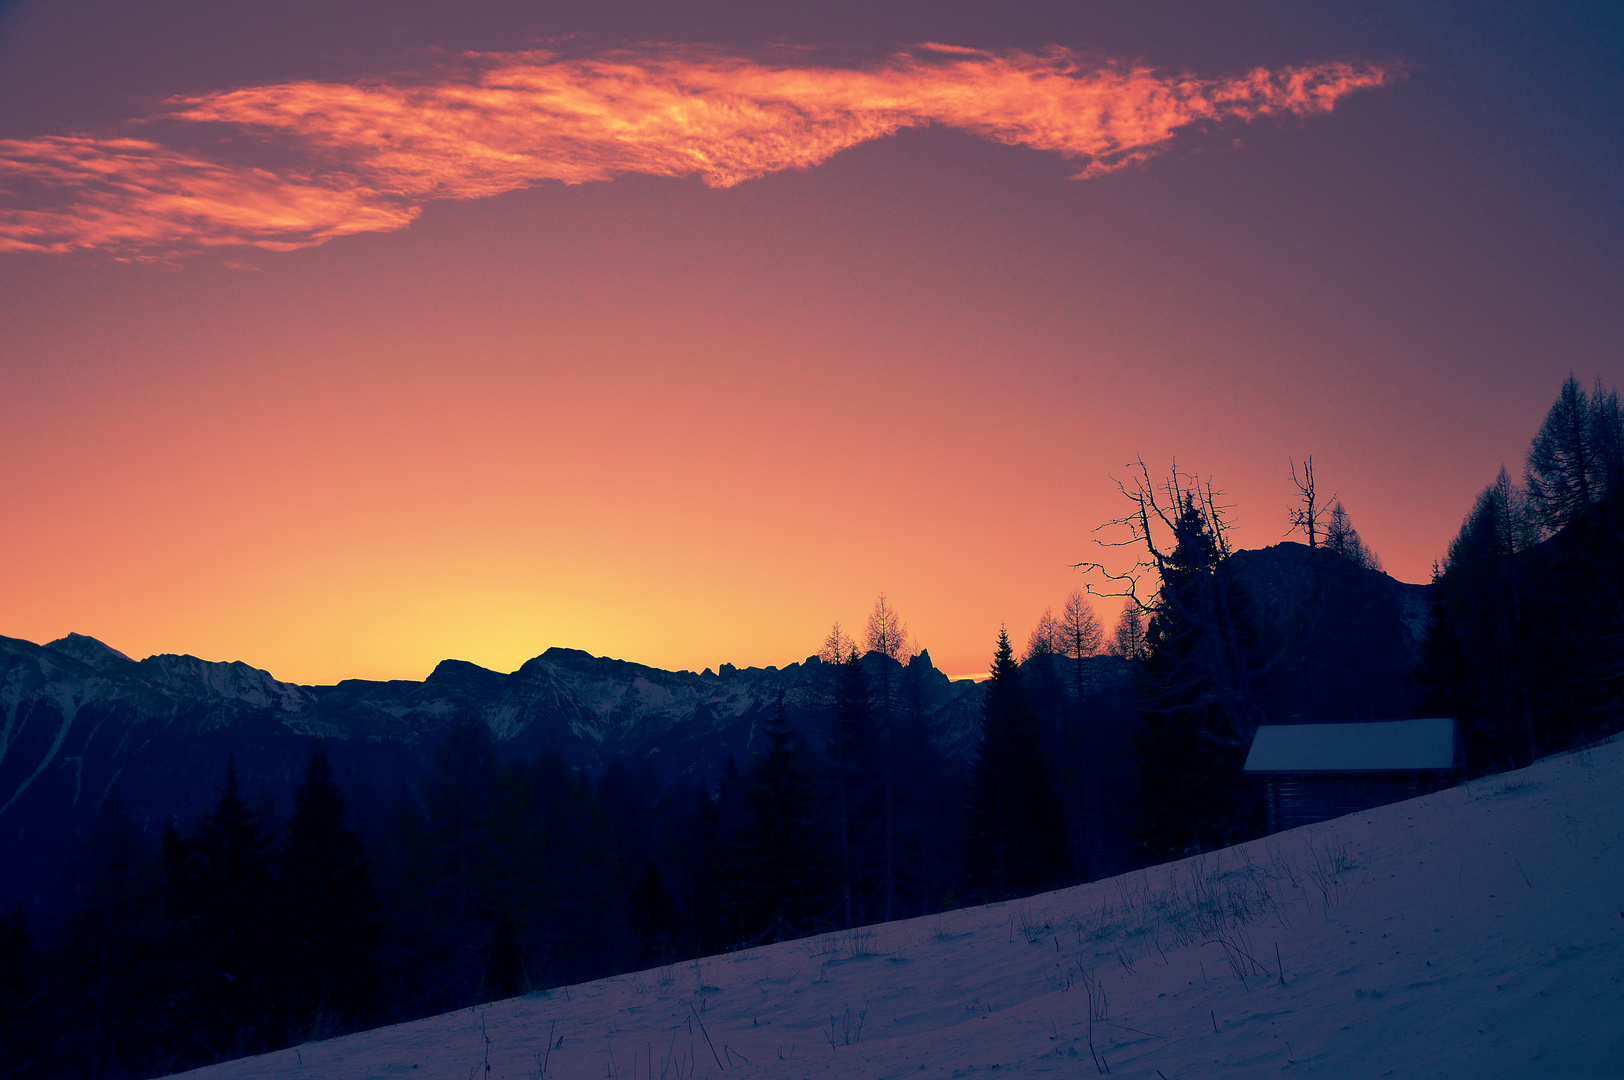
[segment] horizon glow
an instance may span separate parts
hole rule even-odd
[[[173,653],[249,664],[296,683],[424,677],[444,658],[509,672],[555,645],[671,670],[786,665],[814,654],[833,622],[860,628],[882,590],[943,673],[983,675],[1003,624],[1019,647],[1043,613],[1089,582],[1072,564],[1134,561],[1095,529],[1128,509],[1113,480],[1178,468],[1226,491],[1237,549],[1287,540],[1291,465],[1312,454],[1319,480],[1396,579],[1422,583],[1501,464],[1513,473],[1566,375],[1624,383],[1624,216],[1619,213],[1618,67],[1603,19],[1455,5],[1422,16],[1311,3],[1260,8],[906,2],[882,6],[463,4],[338,0],[324,4],[20,0],[0,10],[0,635],[42,642],[82,632],[134,656]],[[1093,601],[1108,634],[1120,603]]]

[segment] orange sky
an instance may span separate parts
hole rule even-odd
[[[555,644],[672,668],[787,663],[812,653],[833,620],[859,627],[882,588],[944,671],[984,672],[1000,622],[1020,639],[1082,579],[1067,564],[1100,557],[1091,529],[1124,509],[1113,483],[1141,455],[1156,475],[1175,459],[1230,492],[1238,544],[1267,545],[1285,536],[1291,460],[1313,453],[1320,479],[1396,577],[1424,581],[1479,489],[1522,452],[1568,369],[1617,381],[1617,219],[1593,210],[1608,152],[1525,138],[1537,118],[1482,108],[1411,30],[1329,51],[1318,40],[1218,49],[1204,66],[1158,61],[1154,33],[1112,60],[1072,26],[1026,43],[958,39],[971,53],[887,45],[856,61],[785,61],[777,46],[577,47],[565,57],[497,36],[375,75],[271,66],[248,81],[180,74],[43,105],[79,53],[54,16],[27,6],[0,36],[0,102],[26,79],[33,96],[0,109],[1,176],[0,253],[0,634],[43,641],[78,630],[138,657],[163,650],[254,663],[285,679],[420,678],[447,656],[508,670]],[[472,109],[447,102],[498,85],[502,100]],[[662,114],[629,136],[615,124]]]

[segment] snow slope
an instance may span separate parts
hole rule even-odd
[[[1217,1076],[1624,1078],[1624,740],[1604,745],[1425,797],[1140,872],[1024,900],[761,948],[618,977],[210,1067],[188,1075],[212,1078],[525,1077],[996,1077],[1109,1075],[1173,1080]]]

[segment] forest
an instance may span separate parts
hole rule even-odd
[[[883,595],[859,638],[836,624],[819,647],[817,699],[780,703],[743,757],[711,776],[667,775],[655,761],[617,759],[594,775],[553,749],[506,761],[479,715],[460,716],[434,751],[430,776],[363,821],[320,741],[313,742],[290,815],[274,814],[228,765],[210,811],[147,842],[113,795],[60,868],[74,901],[58,912],[14,911],[0,921],[0,1077],[144,1077],[585,980],[769,942],[1033,894],[1261,835],[1261,794],[1240,770],[1251,736],[1262,724],[1439,715],[1459,718],[1471,776],[1506,770],[1618,731],[1624,663],[1624,417],[1616,391],[1568,378],[1532,441],[1518,479],[1502,470],[1475,501],[1424,592],[1424,619],[1407,629],[1402,587],[1385,576],[1339,501],[1317,493],[1311,460],[1292,474],[1303,499],[1285,515],[1304,540],[1256,552],[1232,551],[1220,491],[1197,475],[1140,471],[1126,482],[1118,536],[1138,562],[1127,574],[1079,563],[1086,590],[1121,605],[1115,628],[1101,628],[1082,589],[1043,617],[1020,648],[1005,628],[989,638],[990,676],[982,686],[980,738],[968,758],[943,751],[911,690],[907,629]]]

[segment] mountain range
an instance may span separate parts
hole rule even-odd
[[[459,660],[443,660],[425,680],[346,680],[330,686],[295,685],[242,662],[221,663],[165,653],[137,661],[91,636],[72,634],[44,645],[0,636],[0,866],[0,904],[42,900],[65,846],[83,833],[98,807],[113,798],[151,836],[175,819],[186,827],[214,801],[228,760],[235,760],[243,789],[285,810],[314,740],[326,741],[337,775],[354,797],[358,816],[382,812],[392,797],[414,790],[445,730],[461,716],[475,716],[488,726],[504,759],[529,756],[551,744],[577,769],[596,774],[618,755],[648,759],[661,774],[716,775],[730,755],[743,760],[757,728],[783,698],[791,715],[817,712],[832,685],[831,669],[815,657],[783,667],[672,671],[553,647],[508,675]],[[863,660],[876,676],[888,665],[894,685],[905,686],[934,740],[947,754],[965,754],[974,741],[980,699],[975,682],[948,680],[923,652],[903,666],[875,653]]]
[[[832,668],[815,657],[783,667],[674,671],[553,647],[506,675],[460,660],[444,660],[423,680],[348,680],[320,687],[285,682],[250,664],[167,654],[136,660],[92,637],[74,633],[43,645],[0,636],[0,867],[0,911],[22,902],[37,910],[61,887],[61,868],[101,807],[112,800],[151,838],[172,821],[188,829],[216,799],[229,760],[236,763],[242,788],[270,821],[284,816],[315,740],[323,741],[362,829],[379,823],[391,806],[416,794],[444,732],[460,717],[476,717],[489,728],[501,756],[512,761],[555,746],[573,767],[595,777],[617,756],[646,760],[663,776],[717,777],[730,756],[743,763],[781,695],[791,719],[814,733],[831,704]],[[1426,590],[1289,542],[1231,557],[1226,565],[1248,598],[1261,654],[1275,658],[1267,683],[1270,712],[1283,721],[1405,716],[1414,699],[1414,669],[1425,632]],[[978,738],[981,689],[971,680],[949,680],[923,651],[903,666],[874,652],[863,659],[872,683],[889,682],[914,731],[950,758],[967,760]],[[1133,678],[1126,661],[1101,655],[1084,662],[1085,691],[1113,695]]]

